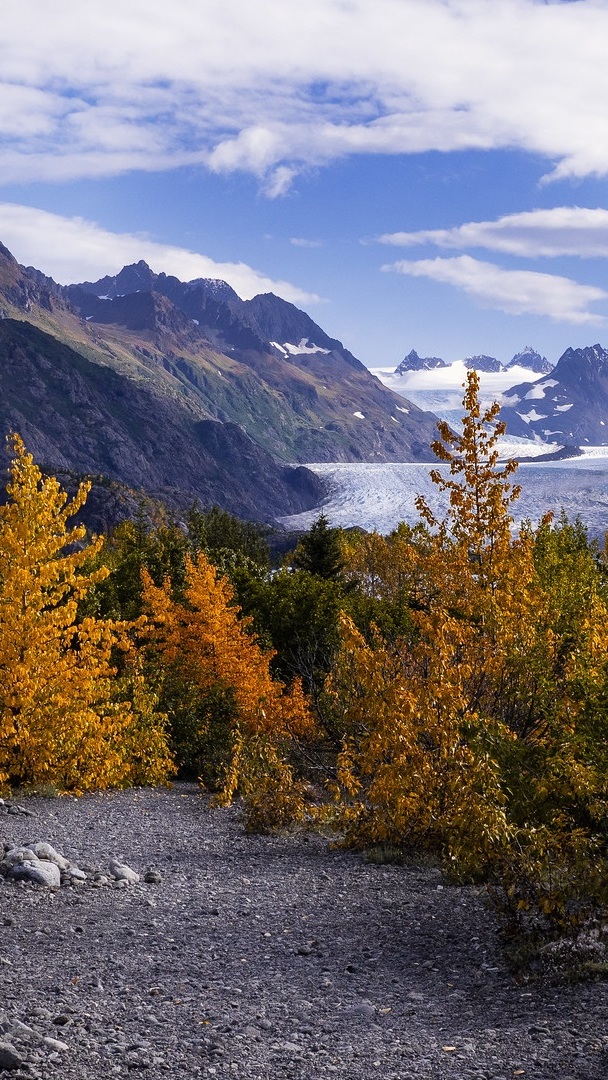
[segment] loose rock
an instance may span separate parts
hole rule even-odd
[[[119,882],[123,881],[129,884],[139,883],[140,879],[139,875],[129,866],[115,859],[111,859],[109,865],[111,874],[114,879]]]
[[[59,867],[55,863],[36,860],[13,864],[8,873],[8,879],[16,881],[23,881],[52,888],[58,888],[61,883],[61,879]]]
[[[41,860],[45,860],[53,863],[58,866],[61,870],[66,870],[69,866],[69,861],[52,847],[49,843],[43,842],[38,842],[31,846],[36,856]]]
[[[1,890],[0,949],[3,1014],[0,1039],[18,1059],[13,1072],[42,1080],[100,1080],[139,1074],[147,1080],[298,1080],[475,1080],[519,1076],[526,1080],[604,1080],[608,1074],[608,982],[546,987],[516,983],[505,966],[497,924],[477,888],[438,886],[434,868],[369,864],[318,835],[247,836],[236,809],[212,809],[194,785],[177,784],[172,789],[111,792],[63,800],[31,799],[40,825],[36,842],[50,844],[62,857],[74,856],[61,889],[32,888],[9,881]],[[108,851],[137,853],[138,864],[161,876],[154,889],[124,885],[100,871],[108,862]],[[23,847],[23,818],[1,816],[8,849]],[[86,876],[76,890],[70,873],[76,863]]]
[[[0,1042],[0,1070],[6,1071],[15,1070],[26,1067],[26,1062],[11,1045],[5,1042]]]

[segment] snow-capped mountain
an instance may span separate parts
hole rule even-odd
[[[608,351],[598,344],[591,347],[576,349],[568,348],[549,375],[532,382],[523,382],[508,389],[503,395],[502,419],[506,421],[509,434],[559,444],[608,445]]]
[[[476,354],[476,355],[465,357],[463,361],[466,368],[470,370],[475,370],[479,372],[484,372],[491,373],[504,371],[504,366],[497,358],[482,354]]]
[[[459,383],[462,383],[461,372],[474,369],[483,374],[495,374],[505,373],[514,368],[522,369],[521,373],[546,374],[553,370],[553,366],[547,358],[543,356],[530,346],[526,347],[515,354],[508,363],[504,364],[495,357],[484,354],[476,354],[468,356],[461,360],[449,362],[435,356],[421,357],[414,348],[408,353],[394,371],[386,372],[386,376],[407,377],[416,372],[439,372],[437,385],[443,385],[450,372],[458,377]],[[399,382],[385,380],[385,384],[395,388],[399,386]]]
[[[437,367],[432,367],[422,358],[413,350],[396,370],[387,368],[373,368],[373,372],[384,384],[415,403],[419,408],[432,411],[457,427],[462,416],[462,404],[463,388],[470,367],[476,366],[480,379],[480,398],[484,407],[501,398],[504,391],[512,387],[515,381],[532,383],[538,374],[535,365],[544,358],[529,346],[514,356],[509,365],[505,366],[494,358],[480,354],[450,363],[443,361]]]
[[[553,370],[553,366],[548,359],[539,353],[530,346],[526,346],[521,352],[516,353],[506,366],[508,370],[514,367],[522,367],[534,372],[541,374],[547,374]]]
[[[409,371],[430,370],[440,368],[444,368],[448,366],[443,359],[436,357],[420,357],[413,348],[405,357],[395,370],[395,375],[402,375]]]

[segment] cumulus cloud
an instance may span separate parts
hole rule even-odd
[[[454,286],[487,306],[515,315],[530,314],[547,316],[553,320],[577,324],[605,325],[607,318],[588,310],[592,303],[608,299],[608,292],[593,286],[582,285],[566,277],[530,271],[506,270],[493,264],[464,255],[459,257],[400,261],[381,267],[386,271],[393,271],[413,277],[422,277]]]
[[[600,208],[557,207],[507,215],[493,221],[471,222],[449,229],[400,232],[382,235],[378,239],[381,243],[398,246],[411,246],[431,244],[444,249],[482,248],[525,257],[554,257],[568,255],[584,257],[608,257],[608,210]]]
[[[556,3],[539,0],[388,0],[310,0],[296,7],[281,0],[198,0],[122,0],[101,5],[93,0],[29,0],[27,21],[18,5],[6,5],[2,15],[2,73],[0,85],[0,175],[6,182],[103,176],[135,169],[161,170],[189,162],[222,172],[244,169],[259,177],[263,189],[272,197],[283,195],[299,171],[348,154],[399,153],[476,148],[518,148],[545,156],[551,176],[608,175],[605,42],[608,35],[608,0]]]
[[[144,259],[155,272],[165,272],[186,280],[202,277],[219,278],[228,282],[244,300],[259,293],[270,291],[293,303],[316,303],[321,298],[287,282],[273,279],[244,263],[220,263],[203,254],[153,241],[148,238],[126,233],[112,233],[83,218],[69,218],[25,206],[9,203],[0,203],[0,233],[6,245],[21,264],[33,265],[62,284],[96,279],[107,274],[116,274],[124,265]]]

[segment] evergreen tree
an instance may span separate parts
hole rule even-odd
[[[342,541],[342,529],[330,527],[327,517],[322,513],[312,526],[308,533],[300,540],[292,558],[292,564],[296,569],[300,569],[324,579],[337,581],[341,578],[345,565]]]
[[[268,528],[250,522],[242,521],[216,505],[207,511],[194,506],[189,513],[187,535],[192,555],[202,550],[223,573],[229,573],[236,566],[248,565],[266,571],[270,563],[270,553],[266,538],[269,532]]]

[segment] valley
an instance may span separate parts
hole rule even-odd
[[[321,508],[332,525],[347,528],[356,526],[388,534],[401,520],[413,525],[420,520],[415,501],[417,495],[423,495],[438,517],[442,516],[447,504],[429,478],[429,466],[414,463],[358,464],[340,463],[330,464],[321,463],[307,466],[330,488]],[[516,523],[529,518],[535,524],[548,509],[558,516],[563,508],[570,520],[580,517],[592,536],[602,539],[608,528],[608,448],[589,448],[582,457],[560,462],[522,463],[516,474],[516,482],[522,486],[522,493],[513,510]],[[319,509],[315,508],[309,511],[281,518],[282,525],[291,529],[308,529],[318,515]]]
[[[5,247],[0,247],[0,435],[16,430],[43,469],[66,477],[96,476],[97,515],[88,524],[102,530],[129,515],[142,499],[162,503],[179,516],[195,503],[206,507],[217,504],[240,517],[264,522],[316,507],[324,494],[322,483],[303,466],[309,461],[430,461],[435,418],[387,388],[339,342],[293,305],[270,293],[243,302],[227,284],[211,278],[186,282],[154,272],[142,261],[124,268],[114,277],[62,287],[34,268],[20,266]]]
[[[45,470],[58,472],[68,485],[82,475],[97,477],[89,509],[92,527],[104,530],[135,513],[142,499],[163,505],[179,517],[192,505],[218,505],[243,518],[306,529],[323,508],[332,523],[388,531],[401,520],[416,522],[415,495],[422,494],[441,512],[428,472],[438,416],[458,429],[463,384],[470,367],[479,368],[481,402],[501,401],[509,437],[503,453],[528,460],[563,448],[583,447],[583,457],[522,464],[518,477],[523,489],[517,517],[537,521],[546,509],[580,517],[594,535],[603,535],[608,517],[608,353],[600,346],[567,350],[555,366],[528,345],[506,362],[481,354],[451,363],[411,351],[396,369],[385,366],[369,369],[297,307],[270,293],[243,302],[229,285],[216,279],[181,280],[152,270],[143,260],[124,267],[118,274],[63,287],[32,267],[22,267],[0,244],[0,428],[3,434],[16,429]]]

